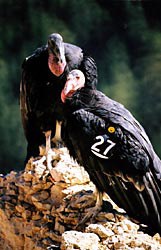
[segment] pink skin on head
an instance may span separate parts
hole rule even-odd
[[[56,57],[52,54],[49,54],[48,63],[49,68],[52,73],[58,77],[62,74],[63,74],[66,64],[65,60],[64,62],[57,62],[57,61]]]
[[[66,98],[70,97],[79,89],[83,88],[85,84],[85,78],[83,73],[79,70],[72,70],[69,74],[67,78],[67,80],[65,84],[64,88],[61,93],[61,99],[64,104],[66,100]]]

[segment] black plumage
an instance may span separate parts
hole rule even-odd
[[[124,209],[130,217],[143,224],[146,224],[151,233],[157,232],[161,233],[161,162],[159,158],[156,154],[143,128],[127,109],[119,103],[109,98],[99,91],[90,89],[83,88],[78,90],[71,96],[64,99],[66,111],[66,116],[63,123],[64,129],[63,139],[71,154],[80,164],[84,166],[99,191],[107,193],[117,205]]]
[[[22,77],[20,87],[20,102],[22,121],[26,138],[28,143],[26,161],[32,156],[39,156],[39,145],[45,144],[45,136],[43,132],[50,130],[52,131],[52,138],[55,134],[56,120],[60,120],[60,111],[62,107],[60,99],[60,93],[66,81],[66,76],[70,70],[77,68],[84,72],[86,80],[86,86],[92,88],[96,88],[97,80],[97,68],[95,62],[91,57],[86,55],[83,50],[79,47],[68,43],[64,43],[61,36],[54,33],[49,36],[47,45],[41,47],[35,50],[33,54],[25,59],[22,66]]]

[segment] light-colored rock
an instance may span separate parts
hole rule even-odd
[[[62,237],[61,250],[71,250],[75,249],[86,250],[98,250],[99,237],[95,234],[91,233],[84,233],[76,231],[66,231],[66,232],[62,234]]]
[[[153,239],[160,243],[161,245],[161,235],[160,237],[159,233],[156,233],[153,237]]]
[[[99,224],[90,224],[87,228],[86,226],[85,232],[91,233],[92,232],[96,234],[101,238],[106,238],[111,236],[114,235],[114,232],[110,229],[104,227],[103,225]]]
[[[74,166],[70,163],[71,164],[66,164],[66,162],[61,162],[61,161],[56,164],[56,165],[51,171],[51,175],[55,182],[59,182],[62,181],[68,184],[73,185],[78,184],[82,184],[88,182],[89,182],[89,177],[87,173],[88,172],[85,172],[83,168],[75,164]]]
[[[128,229],[128,231],[130,231],[137,232],[139,228],[139,225],[136,224],[129,220],[125,218],[124,218],[123,222],[125,226],[126,225]]]
[[[121,226],[117,225],[113,227],[113,232],[116,234],[120,234],[121,236],[124,232],[123,228]]]

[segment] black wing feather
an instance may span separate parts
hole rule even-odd
[[[125,209],[129,216],[142,223],[146,224],[155,232],[161,232],[161,167],[160,160],[155,153],[151,144],[143,128],[127,110],[122,105],[115,102],[96,91],[88,93],[83,90],[85,94],[85,102],[83,99],[80,92],[71,100],[71,107],[76,109],[66,121],[65,131],[70,134],[70,143],[75,153],[74,157],[83,165],[89,174],[91,179],[95,184],[100,192],[104,191],[107,192],[116,204]],[[92,154],[91,147],[94,142],[96,136],[101,135],[110,139],[116,142],[116,146],[108,159],[104,160]],[[107,131],[109,125],[114,126],[116,130],[115,133],[110,135]],[[66,145],[70,148],[67,140]],[[90,102],[88,96],[90,96]]]

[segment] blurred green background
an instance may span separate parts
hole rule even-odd
[[[129,0],[125,1],[105,0],[25,0],[0,0],[0,173],[6,173],[13,169],[18,170],[23,168],[23,163],[26,152],[26,143],[22,128],[19,107],[19,86],[21,75],[21,65],[24,58],[28,56],[38,47],[46,43],[47,38],[50,33],[57,32],[61,34],[66,42],[73,43],[85,49],[94,58],[98,65],[99,81],[98,87],[110,97],[124,104],[135,116],[145,128],[157,152],[161,156],[161,1],[133,1]]]

